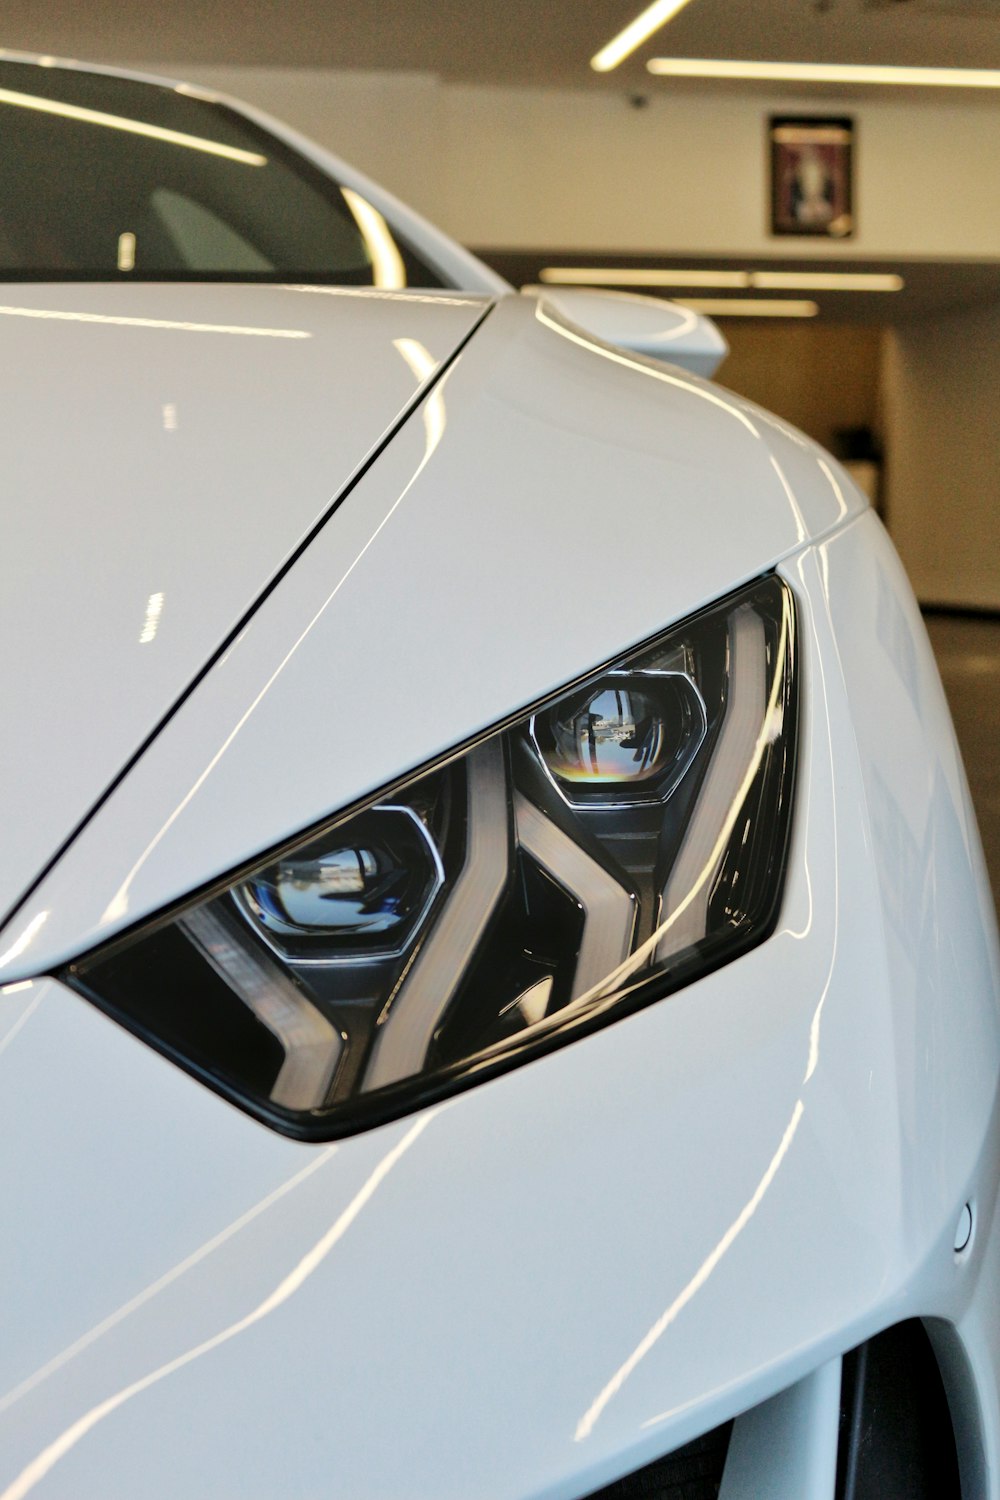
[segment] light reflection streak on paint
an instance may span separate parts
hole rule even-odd
[[[802,929],[795,929],[789,926],[782,927],[780,935],[794,941],[801,941],[807,939],[812,931],[815,906],[808,848],[803,848],[801,859],[806,895],[806,914]],[[799,793],[800,798],[797,816],[804,827],[809,828],[810,815],[811,789],[809,785],[809,778],[803,775],[801,779],[804,784]]]
[[[189,332],[268,337],[299,340],[312,338],[312,334],[306,330],[282,329],[234,325],[219,325],[180,321],[12,306],[0,306],[0,315],[48,320]]]
[[[763,409],[759,409],[756,414],[760,420],[765,422],[799,447],[813,453],[817,450],[818,446],[812,439],[807,438],[793,426]]]
[[[588,1437],[608,1404],[682,1311],[709,1279],[718,1265],[756,1212],[773,1181],[793,1141],[804,1112],[804,1106],[800,1098],[796,1103],[780,1143],[751,1197],[692,1277],[611,1378],[578,1423],[574,1438],[578,1442]],[[643,1424],[649,1426],[661,1421],[661,1416]]]
[[[370,258],[374,283],[377,288],[385,290],[400,290],[406,287],[406,274],[403,259],[383,215],[356,191],[342,186],[341,192],[362,236]]]
[[[393,339],[394,346],[403,358],[415,376],[419,387],[431,378],[438,366],[438,361],[421,342],[408,338]],[[425,464],[437,446],[443,436],[446,420],[442,391],[440,387],[432,391],[424,405],[423,416],[426,437]]]
[[[40,912],[31,920],[18,938],[17,937],[10,947],[0,954],[0,969],[24,954],[31,944],[35,937],[50,915],[49,909]]]
[[[679,302],[673,302],[670,310],[682,314],[676,323],[646,335],[650,341],[656,340],[660,344],[666,344],[684,339],[696,329],[700,320],[697,312]],[[522,292],[529,294],[533,291],[541,291],[552,304],[553,294],[546,288],[523,287]],[[650,297],[639,297],[631,300],[654,304],[661,299]],[[604,297],[615,294],[598,294]],[[570,317],[572,313],[572,304],[570,304]]]
[[[143,1290],[84,1334],[0,1399],[0,1413],[6,1411],[25,1395],[68,1363],[87,1348],[224,1244],[328,1162],[338,1149],[336,1145],[332,1145],[318,1155],[304,1168],[281,1184],[238,1218]]]
[[[415,376],[419,386],[431,377],[437,367],[438,362],[422,342],[409,338],[393,339],[393,344]]]
[[[690,309],[684,309],[685,315],[681,323],[671,330],[665,330],[654,336],[666,342],[671,342],[685,337],[697,328],[699,320],[697,314]]]
[[[770,456],[770,462],[781,484],[792,511],[797,529],[797,541],[801,543],[806,540],[808,533],[797,499],[778,460],[772,452]]]
[[[832,861],[834,876],[833,907],[833,938],[829,968],[822,993],[811,1022],[809,1037],[809,1052],[803,1085],[807,1084],[815,1072],[819,1061],[819,1046],[822,1015],[830,989],[836,961],[839,936],[840,891],[839,876],[840,871],[838,822],[835,806],[832,821]],[[816,650],[815,655],[818,664],[819,690],[815,697],[824,704],[826,727],[826,743],[829,762],[830,783],[836,797],[835,756],[832,734],[832,721],[829,709],[829,699],[824,660],[824,652]],[[833,624],[830,612],[828,580],[824,580],[823,595],[829,629],[833,633]],[[803,594],[807,594],[802,561],[798,565]]]
[[[822,457],[818,457],[817,462],[832,488],[840,506],[840,513],[838,520],[842,519],[847,515],[849,507],[842,490],[831,468]]]
[[[102,926],[119,921],[127,914],[130,889],[139,872],[174,824],[193,800],[272,687],[410,492],[432,455],[444,434],[447,419],[444,398],[447,374],[432,393],[427,405],[434,403],[434,418],[425,414],[425,452],[403,489],[328,595],[238,720],[221,745],[135,863],[99,919]]]
[[[150,595],[147,603],[144,623],[139,638],[140,644],[148,644],[155,639],[162,614],[165,596],[163,592],[158,592]]]
[[[805,885],[807,909],[803,928],[796,930],[787,926],[781,929],[781,936],[797,941],[807,939],[812,930],[814,918],[814,897],[808,847],[803,847],[801,861]],[[810,826],[810,809],[813,779],[811,775],[803,774],[798,779],[801,783],[799,794],[801,805],[798,814],[799,823],[808,830]],[[818,1015],[822,1009],[833,968],[832,960],[825,988],[810,1033],[810,1063],[813,1056],[813,1033],[818,1047]],[[826,737],[829,754],[830,784],[834,786],[832,733],[829,710],[826,714]],[[820,657],[819,668],[820,678],[823,683],[822,702],[827,705],[824,665]],[[803,596],[808,596],[800,560],[797,568]],[[834,944],[834,954],[836,950],[836,925],[838,921],[839,905],[834,912],[835,929]],[[807,1065],[806,1082],[814,1070]],[[834,838],[836,841],[836,826],[834,821]]]
[[[665,331],[655,336],[667,342],[674,341],[685,337],[697,328],[699,320],[698,315],[689,309],[684,309],[685,316],[682,322],[671,331]]]
[[[19,1018],[12,1025],[0,1041],[0,1054],[1,1056],[24,1026],[40,1004],[42,996],[40,992],[31,1000]],[[26,981],[20,986],[11,986],[0,991],[0,995],[6,995],[15,991],[19,988],[30,988],[33,981]]]
[[[805,1110],[803,1100],[798,1098],[779,1145],[751,1197],[691,1278],[608,1382],[577,1425],[575,1440],[581,1441],[588,1437],[607,1405],[618,1393],[626,1381],[687,1305],[704,1286],[755,1213],[774,1179],[792,1143]],[[809,1035],[809,1050],[803,1086],[808,1083],[818,1066],[820,1029],[822,1014],[830,989],[836,958],[839,928],[839,858],[836,823],[834,818],[833,857],[835,873],[834,902],[834,932],[829,968],[821,997],[812,1018]],[[827,732],[831,771],[833,766],[833,749],[830,716],[826,714]],[[656,1426],[673,1413],[665,1412],[643,1423],[644,1427]],[[820,668],[822,702],[827,702],[825,676],[821,659]],[[812,920],[812,893],[809,886],[810,914],[807,932]],[[673,914],[664,927],[675,918]]]
[[[756,438],[760,439],[760,433],[748,416],[737,407],[706,387],[701,386],[618,352],[574,331],[546,313],[540,301],[535,310],[536,319],[559,335],[604,358],[647,376],[664,382],[711,403],[735,418]]]
[[[267,156],[204,138],[97,110],[0,88],[0,104],[17,107],[97,126],[113,129],[216,156],[238,163],[258,167],[267,165]]]
[[[0,1500],[23,1500],[75,1446],[103,1420],[137,1395],[230,1341],[274,1312],[292,1297],[321,1265],[358,1216],[396,1164],[415,1142],[438,1111],[431,1111],[420,1118],[407,1133],[382,1159],[347,1207],[330,1228],[301,1259],[298,1264],[256,1308],[221,1331],[98,1403],[68,1427],[32,1461],[0,1495]]]
[[[380,291],[371,287],[328,285],[284,284],[280,290],[298,293],[369,300],[382,300],[405,306],[411,303],[418,304],[484,308],[492,299],[486,294],[467,296],[457,296],[446,293],[419,293],[407,288],[400,291]]]

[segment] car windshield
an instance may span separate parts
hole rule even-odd
[[[340,186],[319,169],[235,111],[184,89],[57,67],[2,61],[0,70],[0,279],[190,280],[211,278],[262,281],[310,280],[362,286],[440,286],[442,282],[359,193]]]

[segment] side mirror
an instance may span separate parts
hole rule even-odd
[[[705,378],[711,377],[729,352],[728,344],[714,323],[702,315],[661,298],[581,288],[527,286],[522,291],[536,296],[564,320],[605,343],[663,362],[674,364]]]

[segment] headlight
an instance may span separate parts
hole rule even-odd
[[[70,966],[66,979],[134,1031],[249,1111],[287,1133],[322,1138],[347,1133],[415,1108],[659,998],[765,939],[777,919],[789,829],[795,740],[794,610],[789,590],[773,576],[754,584],[352,812],[334,819],[211,891]]]

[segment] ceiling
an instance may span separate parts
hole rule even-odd
[[[638,105],[669,92],[728,90],[773,94],[774,85],[655,78],[645,69],[645,59],[658,55],[990,68],[1000,69],[1000,0],[694,0],[618,69],[600,76],[589,68],[589,58],[641,11],[647,0],[397,0],[175,0],[168,6],[125,6],[116,0],[4,0],[0,47],[113,64],[154,66],[181,76],[186,67],[322,68],[414,71],[436,75],[448,81],[618,91]],[[906,288],[890,297],[812,293],[824,320],[895,324],[1000,298],[1000,263],[914,263],[905,266]],[[534,254],[480,246],[479,251],[515,283],[534,282],[543,263],[638,265],[628,255],[593,257],[568,249]],[[962,97],[995,110],[997,94],[971,91]],[[814,95],[817,86],[781,85],[782,97]],[[685,256],[682,264],[708,268],[733,262]],[[678,262],[647,256],[641,263],[666,268]],[[768,265],[799,269],[799,262],[768,259]],[[837,98],[859,97],[858,89],[838,87]],[[862,95],[897,94],[895,89],[868,89]]]
[[[428,71],[449,80],[654,92],[691,88],[691,83],[653,78],[643,66],[654,55],[987,67],[1000,68],[1000,0],[695,0],[617,70],[601,77],[590,70],[588,59],[643,8],[643,0],[440,0],[296,0],[289,4],[274,0],[175,0],[169,5],[127,6],[116,0],[4,0],[0,46],[118,64],[231,65]]]

